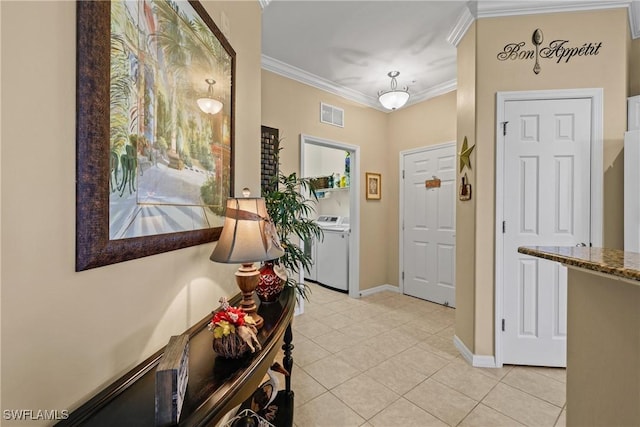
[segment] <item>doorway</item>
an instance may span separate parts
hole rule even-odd
[[[455,307],[455,216],[456,194],[456,142],[454,142],[400,152],[401,187],[400,192],[401,219],[400,242],[401,289],[404,294],[416,297],[451,307]],[[431,181],[430,187],[427,187],[426,181]]]
[[[554,262],[530,257],[517,252],[518,246],[565,246],[601,244],[602,213],[602,89],[585,89],[580,90],[518,92],[504,92],[497,95],[496,197],[496,310],[496,363],[566,367],[566,315],[567,299],[566,267]]]
[[[315,148],[322,147],[341,150],[349,153],[350,162],[349,205],[349,210],[348,257],[348,295],[353,298],[360,298],[359,283],[359,278],[360,228],[359,223],[360,207],[359,203],[360,197],[360,147],[342,142],[330,140],[304,134],[300,135],[300,176],[303,177],[307,176],[305,169],[305,159],[309,152],[313,152]],[[301,268],[300,275],[300,282],[304,281],[304,272]]]

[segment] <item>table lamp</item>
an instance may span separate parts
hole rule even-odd
[[[264,320],[256,313],[256,305],[253,298],[253,293],[259,281],[260,273],[253,263],[257,262],[276,259],[284,254],[274,226],[268,214],[264,199],[245,197],[227,199],[224,225],[219,240],[210,257],[212,261],[223,263],[238,263],[242,266],[235,272],[237,285],[242,292],[243,298],[241,304],[242,309],[255,320],[257,328],[262,327]],[[248,189],[242,192],[248,196]]]

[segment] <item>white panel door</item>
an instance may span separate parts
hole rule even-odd
[[[403,186],[404,201],[403,212],[403,253],[404,293],[413,296],[449,306],[455,307],[455,241],[456,159],[455,145],[453,143],[415,153],[405,154],[403,158],[403,168],[405,175]],[[441,188],[425,188],[425,181],[436,177],[441,180]]]
[[[518,246],[571,246],[590,243],[590,158],[591,136],[591,99],[564,99],[555,100],[506,101],[505,106],[505,119],[508,123],[504,149],[504,192],[503,277],[504,289],[503,314],[503,363],[548,366],[566,366],[566,325],[567,269],[558,263],[517,253]]]

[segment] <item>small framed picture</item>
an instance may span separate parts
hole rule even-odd
[[[366,172],[366,200],[381,200],[381,174],[377,173],[372,173]]]

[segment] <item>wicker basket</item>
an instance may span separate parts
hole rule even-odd
[[[221,338],[213,338],[213,349],[220,357],[231,359],[237,359],[243,357],[246,353],[250,352],[250,348],[244,340],[240,336],[235,333],[232,333]]]
[[[329,177],[327,176],[322,176],[324,177],[319,177],[313,178],[310,180],[313,186],[313,188],[318,189],[324,189],[329,187]]]

